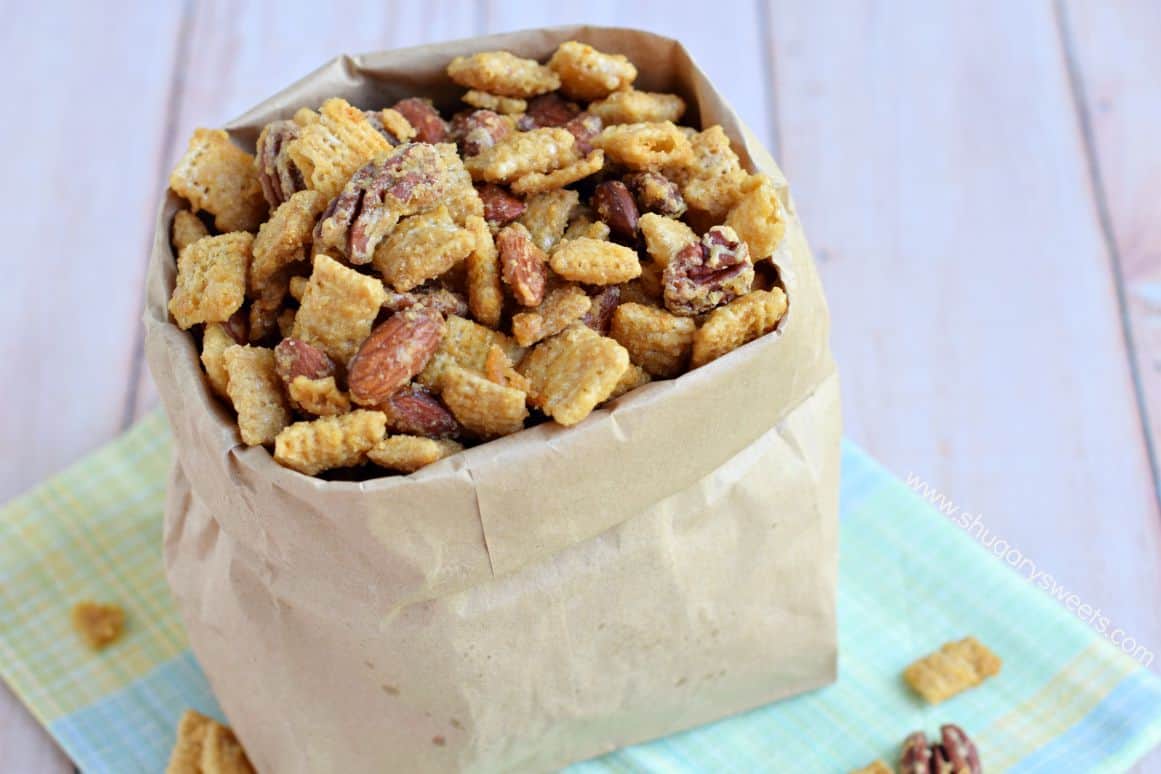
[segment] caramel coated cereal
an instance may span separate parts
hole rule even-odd
[[[535,346],[521,363],[518,370],[530,381],[529,402],[564,426],[574,425],[589,415],[596,405],[607,399],[618,385],[625,371],[630,365],[628,351],[614,340],[602,336],[585,326],[577,324]]]
[[[527,102],[523,99],[501,96],[474,89],[463,94],[462,100],[466,103],[477,108],[491,110],[502,115],[523,114],[527,109]]]
[[[434,439],[409,435],[393,435],[387,437],[366,453],[370,461],[384,468],[405,473],[410,473],[461,451],[464,447],[455,441]]]
[[[324,102],[317,114],[310,111],[301,112],[294,118],[300,126],[298,136],[288,144],[287,151],[309,188],[319,192],[329,201],[337,195],[354,172],[372,160],[376,155],[390,151],[391,144],[368,119],[365,113],[340,98],[333,98]]]
[[[560,87],[560,79],[555,72],[533,60],[519,57],[504,51],[480,52],[468,57],[461,56],[454,58],[447,68],[447,74],[454,82],[466,88],[506,97],[525,98],[553,91]]]
[[[609,335],[628,350],[632,362],[644,368],[650,375],[661,378],[672,378],[687,369],[697,325],[693,319],[674,315],[662,309],[637,303],[622,303],[614,312]]]
[[[289,423],[289,412],[281,380],[278,375],[273,350],[259,347],[235,345],[226,349],[223,356],[227,377],[226,391],[238,415],[238,423],[243,442],[252,446],[268,444]]]
[[[101,650],[119,639],[124,629],[125,613],[119,605],[102,603],[91,601],[82,601],[73,606],[71,613],[71,622],[74,629],[83,642],[92,650]]]
[[[685,101],[678,95],[628,89],[614,92],[604,99],[590,105],[588,111],[602,119],[604,125],[635,123],[676,122],[682,117],[686,108]]]
[[[580,197],[577,191],[563,189],[530,196],[527,200],[525,213],[517,221],[529,231],[535,245],[545,252],[551,250],[562,237],[567,226],[571,215],[579,203]]]
[[[291,264],[306,260],[316,222],[328,203],[318,191],[301,191],[293,195],[273,212],[269,220],[262,224],[253,243],[253,259],[249,268],[248,286],[251,293],[258,293],[275,274]]]
[[[456,365],[483,374],[489,352],[494,345],[500,347],[514,363],[523,356],[524,349],[503,333],[458,316],[452,315],[447,317],[444,334],[438,349],[425,369],[418,378],[419,382],[428,387],[438,389],[443,371],[450,365]]]
[[[589,310],[592,304],[591,299],[579,286],[569,285],[554,290],[548,293],[544,300],[535,310],[514,315],[512,321],[513,334],[518,344],[526,347],[564,330],[568,325],[584,316]]]
[[[205,225],[195,214],[188,210],[180,210],[175,213],[172,224],[171,237],[174,252],[179,253],[187,247],[202,238],[209,236],[209,232]]]
[[[1002,665],[1001,659],[972,636],[962,640],[945,644],[937,651],[913,663],[904,670],[904,680],[929,703],[937,704],[981,683],[986,679],[998,673]]]
[[[694,158],[690,139],[671,122],[646,122],[614,125],[605,128],[592,141],[593,146],[604,150],[609,159],[634,170],[655,170],[665,167],[686,165]]]
[[[613,285],[628,281],[641,275],[641,264],[635,251],[625,246],[606,241],[584,237],[573,240],[563,240],[550,256],[550,265],[554,272],[567,279],[593,285]]]
[[[599,172],[604,167],[604,153],[596,149],[586,156],[546,174],[532,172],[521,176],[512,183],[512,190],[517,193],[526,195],[547,192],[569,185]]]
[[[748,245],[754,262],[770,257],[777,248],[785,233],[786,219],[782,205],[772,181],[766,175],[754,175],[746,185],[746,191],[730,211],[726,219],[726,225],[732,227]]]
[[[219,130],[197,129],[191,139],[186,152],[170,175],[169,182],[170,188],[189,202],[195,210],[203,210],[213,215],[215,227],[223,232],[256,230],[267,214],[267,207],[254,165],[253,157],[233,144],[226,132]]]
[[[239,343],[233,336],[225,324],[221,323],[211,323],[206,326],[203,336],[202,351],[200,357],[212,389],[220,396],[227,397],[227,390],[228,376],[225,365],[224,353],[226,349]]]
[[[501,282],[498,253],[490,230],[486,222],[479,216],[468,218],[466,226],[472,233],[474,238],[473,251],[467,256],[466,263],[469,307],[472,315],[480,324],[494,328],[498,326],[503,309],[504,296]]]
[[[576,138],[565,128],[551,127],[511,134],[505,139],[467,159],[464,165],[474,179],[490,182],[509,182],[528,173],[546,173],[570,164],[576,158],[573,148]]]
[[[648,383],[652,380],[650,375],[645,369],[638,365],[631,363],[624,373],[612,392],[609,396],[608,400],[612,400],[636,389]]]
[[[292,404],[307,413],[317,416],[332,416],[347,413],[351,408],[349,397],[338,387],[334,375],[319,379],[312,379],[306,376],[296,376],[287,386],[287,392]]]
[[[559,75],[560,89],[570,99],[590,101],[600,99],[633,83],[637,75],[637,68],[624,55],[603,53],[589,45],[575,41],[569,41],[561,44],[548,62],[548,67]]]
[[[657,265],[664,268],[676,254],[689,245],[698,242],[698,237],[689,226],[677,219],[647,212],[639,218],[639,228],[644,237],[647,251]]]
[[[323,417],[310,421],[292,424],[280,432],[275,439],[274,459],[282,464],[307,475],[314,475],[325,470],[353,466],[360,463],[366,453],[384,438],[386,429],[386,417],[382,412],[359,409],[342,415]]]
[[[344,364],[352,357],[369,334],[373,323],[386,297],[386,293],[380,280],[357,272],[324,255],[315,258],[314,270],[304,292],[300,309],[295,317],[294,336],[319,347],[337,362]]]
[[[690,367],[697,368],[773,330],[787,310],[787,297],[782,289],[776,287],[768,291],[753,291],[713,311],[693,336],[693,345]]]
[[[374,251],[373,266],[396,291],[405,292],[443,274],[473,251],[476,241],[472,231],[458,226],[452,219],[445,205],[436,209],[406,218],[395,229]]]
[[[254,236],[246,232],[236,232],[215,237],[200,239],[178,254],[176,286],[169,304],[169,310],[180,327],[187,329],[198,323],[225,322],[242,306],[245,294],[247,269],[251,259],[251,252]]]
[[[730,145],[730,141],[720,126],[715,125],[695,135],[690,142],[692,156],[682,165],[676,165],[675,174],[682,184],[682,195],[690,207],[704,212],[715,219],[725,215],[741,196],[743,187],[750,175],[741,167],[740,160]]]
[[[440,380],[441,395],[444,402],[464,428],[478,437],[486,439],[517,433],[524,428],[524,421],[528,415],[525,393],[514,388],[497,384],[476,372],[451,364],[443,370]]]

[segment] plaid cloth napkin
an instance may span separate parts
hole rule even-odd
[[[571,772],[682,772],[686,771],[845,772],[879,758],[894,761],[901,738],[918,727],[935,734],[941,722],[957,722],[978,742],[986,771],[1121,771],[1161,741],[1161,680],[1112,646],[984,550],[848,442],[843,453],[839,681],[833,686],[700,728],[575,765]],[[165,768],[179,714],[188,706],[221,717],[208,685],[189,649],[163,577],[160,551],[162,506],[170,439],[164,418],[156,412],[114,443],[0,510],[0,674],[84,772],[159,772]],[[933,708],[918,701],[900,680],[902,667],[943,643],[972,633],[1004,657],[1003,671],[984,685]],[[71,631],[68,612],[74,602],[87,598],[118,602],[128,610],[128,630],[122,640],[98,655],[85,650]]]

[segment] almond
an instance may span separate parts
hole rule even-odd
[[[352,399],[359,405],[374,406],[385,401],[424,369],[431,357],[438,348],[444,332],[444,318],[438,311],[424,305],[417,305],[397,313],[372,331],[350,363],[348,386]]]

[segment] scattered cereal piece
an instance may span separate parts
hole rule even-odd
[[[404,219],[376,249],[373,258],[373,264],[388,283],[400,292],[407,292],[427,281],[443,274],[472,251],[476,240],[472,231],[458,226],[452,219],[445,205],[436,209]]]
[[[227,376],[227,393],[238,414],[238,423],[243,442],[251,446],[262,445],[272,442],[277,434],[287,425],[290,419],[282,382],[277,373],[275,357],[272,350],[260,347],[234,345],[226,349],[223,355]]]
[[[192,710],[186,710],[179,723],[176,742],[166,769],[166,774],[254,774],[255,770],[247,758],[244,750],[230,728]]]
[[[518,222],[526,227],[537,247],[546,253],[552,249],[562,237],[572,213],[579,205],[579,193],[572,190],[563,189],[539,194],[529,197],[526,202],[526,209]]]
[[[443,371],[450,365],[457,365],[483,374],[489,352],[493,344],[501,347],[513,362],[518,362],[525,351],[505,334],[455,315],[447,317],[444,335],[438,350],[418,379],[422,385],[438,390]]]
[[[513,296],[520,305],[530,307],[539,305],[543,301],[547,279],[546,255],[534,242],[528,230],[520,222],[508,225],[496,235],[495,244],[499,254],[502,279],[512,292]]]
[[[531,172],[523,175],[513,181],[511,187],[514,192],[525,195],[541,193],[562,188],[600,171],[604,165],[604,152],[595,149],[585,157],[577,160],[546,174]]]
[[[252,295],[260,292],[264,285],[278,272],[293,263],[307,260],[307,246],[311,243],[313,230],[318,219],[328,202],[318,191],[301,191],[293,195],[275,210],[268,221],[262,224],[253,243],[253,259],[249,267],[248,286]]]
[[[684,371],[688,365],[692,345],[697,327],[693,318],[675,316],[662,309],[637,303],[624,303],[617,307],[613,315],[609,335],[628,350],[632,362],[644,368],[650,375],[662,378],[672,378]]]
[[[71,621],[74,629],[88,647],[93,650],[100,650],[116,641],[123,632],[125,616],[124,610],[118,605],[101,603],[92,601],[82,601],[73,606],[71,613]]]
[[[881,760],[877,760],[867,766],[851,772],[851,774],[894,774],[893,770],[885,763]]]
[[[386,429],[386,417],[382,412],[359,409],[337,416],[321,417],[312,421],[300,422],[290,425],[280,432],[275,440],[274,458],[281,464],[307,475],[315,475],[324,470],[359,465],[365,454],[383,439]]]
[[[974,637],[968,637],[962,640],[945,644],[937,651],[909,665],[904,671],[903,676],[907,683],[929,703],[937,704],[981,683],[987,678],[998,673],[1002,665],[1002,660]]]
[[[589,105],[588,111],[602,119],[604,125],[632,123],[677,122],[682,116],[686,108],[685,101],[678,95],[628,89],[614,92],[604,99]]]
[[[576,139],[567,129],[553,127],[512,134],[494,145],[466,159],[465,166],[475,180],[483,180],[489,182],[507,182],[531,173],[545,173],[565,166],[575,159],[574,145]]]
[[[307,187],[320,192],[328,201],[337,196],[352,175],[377,155],[391,150],[391,145],[368,119],[365,113],[339,97],[325,100],[317,114],[310,111],[302,112],[294,118],[300,127],[298,136],[287,145],[287,153],[301,173]]]
[[[444,402],[465,429],[483,439],[488,439],[511,434],[522,430],[527,416],[525,393],[512,387],[499,385],[477,373],[453,364],[444,368],[440,382],[441,395]]]
[[[214,216],[214,223],[219,232],[255,231],[267,214],[267,207],[254,165],[253,157],[233,144],[226,132],[219,130],[198,129],[194,132],[185,155],[179,161],[169,178],[169,187],[192,204],[194,209],[209,212]]]
[[[579,286],[569,285],[549,292],[542,303],[533,311],[515,314],[512,319],[512,330],[517,343],[527,347],[543,339],[561,332],[570,324],[579,319],[588,312],[592,304],[591,299]]]
[[[728,213],[725,225],[732,227],[748,245],[754,262],[770,257],[775,251],[785,232],[786,218],[782,205],[772,181],[766,175],[755,175],[748,184],[748,189]]]
[[[209,231],[204,224],[195,214],[188,210],[180,210],[175,213],[172,224],[172,242],[174,253],[177,254],[193,243],[209,235]]]
[[[655,170],[665,167],[689,164],[694,157],[690,141],[672,122],[649,122],[613,125],[602,130],[592,141],[593,146],[605,150],[609,159],[635,170]]]
[[[527,102],[523,99],[501,96],[474,89],[465,93],[462,98],[465,103],[479,109],[487,109],[503,115],[523,114],[527,108]]]
[[[641,274],[641,265],[636,252],[631,248],[606,241],[583,237],[573,240],[563,240],[551,254],[550,265],[554,272],[567,279],[593,285],[613,285],[629,281]]]
[[[629,87],[637,77],[637,68],[624,55],[603,53],[586,44],[575,41],[568,41],[561,44],[548,62],[548,67],[559,75],[560,89],[570,99],[588,101],[601,99],[613,92]]]
[[[690,207],[704,212],[714,218],[723,217],[742,195],[742,189],[749,176],[741,164],[721,126],[714,125],[694,136],[690,142],[692,157],[673,171],[682,186],[682,195]]]
[[[380,280],[359,273],[324,255],[315,257],[314,269],[303,296],[301,306],[295,318],[294,337],[318,346],[339,364],[346,364],[370,333],[372,325],[386,297],[386,293]]]
[[[529,402],[563,425],[574,425],[589,415],[596,405],[607,399],[616,387],[630,363],[628,351],[614,340],[601,336],[584,325],[576,324],[533,348],[521,363],[518,370],[530,381]]]
[[[521,58],[505,51],[480,52],[468,57],[461,56],[454,58],[447,68],[447,73],[452,81],[466,88],[506,97],[525,98],[553,91],[560,87],[561,81],[555,72],[533,60]]]
[[[410,473],[463,450],[463,446],[455,441],[434,439],[409,435],[393,435],[385,438],[367,452],[368,459],[381,467],[405,473]]]
[[[647,212],[639,218],[639,228],[645,239],[647,252],[660,267],[664,268],[676,254],[689,245],[698,243],[698,237],[688,225],[674,218]]]
[[[612,400],[636,389],[648,383],[652,380],[650,375],[645,369],[638,365],[631,363],[624,373],[607,400]]]
[[[697,368],[773,330],[787,310],[787,297],[779,287],[768,291],[753,291],[713,311],[694,335],[690,368]]]
[[[169,303],[169,310],[180,327],[187,329],[198,323],[226,321],[240,308],[244,300],[247,268],[251,258],[253,235],[243,231],[199,240],[180,252],[177,259],[177,274],[174,292]]]
[[[474,237],[474,246],[466,261],[469,306],[473,317],[480,323],[493,328],[498,326],[503,309],[504,298],[500,275],[499,256],[490,230],[483,218],[473,217],[468,219],[466,226]]]
[[[348,396],[338,388],[334,375],[319,379],[312,379],[305,376],[297,376],[287,386],[288,395],[292,403],[303,411],[316,416],[332,416],[349,412],[351,405]]]
[[[217,394],[223,397],[228,397],[227,389],[228,377],[225,365],[224,354],[226,349],[239,343],[232,335],[226,325],[222,323],[211,323],[206,326],[203,336],[201,360],[212,388]]]

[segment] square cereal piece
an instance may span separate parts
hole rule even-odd
[[[518,369],[530,382],[529,403],[539,408],[562,425],[574,425],[589,415],[596,405],[607,399],[613,392],[630,363],[628,351],[615,341],[602,336],[582,324],[575,324],[556,336],[540,343],[525,357]]]
[[[214,721],[206,730],[203,738],[200,770],[201,774],[255,774],[255,770],[249,761],[241,744],[231,729]]]
[[[197,129],[191,138],[186,152],[169,177],[169,186],[176,193],[189,201],[194,209],[209,212],[214,218],[215,227],[222,232],[255,231],[267,215],[267,206],[254,164],[254,158],[231,142],[226,132],[219,130]]]
[[[652,381],[650,374],[640,366],[631,363],[624,373],[607,400],[612,400],[636,389]]]
[[[782,289],[776,287],[768,291],[753,291],[713,311],[694,335],[690,367],[697,368],[773,330],[788,310],[787,296]]]
[[[559,189],[599,172],[604,167],[604,152],[599,150],[594,150],[585,157],[577,159],[549,173],[528,173],[516,179],[510,187],[516,194],[529,195]]]
[[[739,199],[749,175],[742,167],[739,158],[732,148],[729,139],[720,125],[714,125],[693,136],[690,142],[692,156],[672,171],[673,177],[682,183],[682,194],[689,208],[706,213],[712,218],[722,218]]]
[[[682,131],[670,121],[660,122],[645,122],[613,125],[605,128],[592,141],[593,146],[604,150],[609,159],[636,171],[657,170],[666,167],[687,165],[694,158],[690,141]]]
[[[180,210],[175,213],[172,225],[171,238],[174,255],[178,254],[187,247],[202,238],[209,236],[209,231],[205,225],[195,214],[188,210]]]
[[[125,613],[119,605],[102,603],[91,601],[83,601],[75,604],[71,611],[71,622],[75,631],[88,647],[93,650],[100,650],[119,639],[124,629]]]
[[[688,364],[697,326],[692,318],[676,316],[663,309],[638,303],[622,303],[614,312],[609,335],[628,350],[631,361],[645,369],[652,376],[663,378],[673,378],[682,373]]]
[[[726,225],[732,227],[749,248],[752,259],[756,262],[769,257],[775,252],[784,235],[786,227],[786,215],[773,183],[766,175],[755,175],[746,182],[743,194],[727,215]]]
[[[242,439],[248,445],[253,446],[271,443],[275,437],[290,421],[290,417],[283,384],[278,374],[273,350],[260,347],[234,345],[223,352],[223,359],[227,376],[227,393],[238,415],[238,424]]]
[[[885,763],[881,760],[877,760],[867,766],[851,772],[851,774],[894,774],[893,770]]]
[[[502,386],[512,387],[523,392],[527,393],[529,386],[526,378],[516,371],[504,350],[499,345],[493,345],[490,349],[485,364],[483,375],[490,381]]]
[[[480,52],[471,56],[459,56],[454,58],[447,68],[446,73],[452,81],[463,87],[503,97],[526,98],[553,91],[560,87],[560,78],[553,71],[533,60],[522,58],[505,51]]]
[[[274,459],[281,464],[306,475],[315,475],[325,470],[361,465],[366,453],[384,438],[386,430],[386,415],[380,411],[356,410],[346,414],[323,417],[310,421],[295,423],[285,428],[275,439]]]
[[[469,307],[472,315],[479,323],[493,328],[498,326],[503,311],[504,297],[500,273],[499,258],[492,233],[484,219],[478,215],[467,218],[466,226],[474,237],[474,245],[466,260],[467,287]]]
[[[385,438],[367,452],[368,459],[380,467],[404,473],[410,473],[461,451],[464,447],[455,441],[429,438],[410,435],[393,435]]]
[[[326,255],[318,255],[314,261],[314,270],[303,294],[301,305],[294,322],[294,336],[320,348],[337,363],[345,365],[367,337],[386,297],[386,292],[380,280],[360,273],[343,265]]]
[[[320,193],[329,201],[337,196],[353,173],[379,154],[391,151],[392,146],[362,111],[340,98],[332,98],[325,101],[317,114],[312,111],[301,111],[294,117],[300,128],[297,137],[286,146],[286,152],[301,173],[307,187]]]
[[[290,264],[306,260],[315,224],[328,203],[323,195],[316,191],[301,191],[293,195],[276,209],[266,223],[262,224],[253,243],[253,257],[249,270],[248,285],[251,294],[257,294],[272,277]]]
[[[226,349],[239,343],[230,331],[226,324],[220,323],[211,323],[206,326],[203,336],[202,350],[200,358],[207,375],[208,380],[214,392],[223,397],[228,397],[227,389],[228,379],[224,356]]]
[[[287,392],[292,404],[307,413],[317,416],[332,416],[347,413],[351,407],[349,396],[338,387],[334,376],[313,379],[307,376],[301,375],[294,377],[287,386]]]
[[[201,774],[201,760],[206,734],[209,728],[216,721],[193,710],[186,710],[180,719],[177,731],[177,738],[166,769],[166,774]]]
[[[680,220],[653,213],[646,213],[639,218],[639,228],[644,237],[647,251],[659,267],[664,268],[676,254],[689,245],[698,242],[699,238],[689,226]]]
[[[587,111],[601,118],[605,126],[616,124],[635,123],[677,122],[685,112],[686,106],[685,102],[679,95],[627,89],[623,91],[616,91],[604,99],[590,104]]]
[[[444,336],[436,353],[417,379],[423,385],[432,389],[438,389],[444,370],[450,365],[456,365],[483,374],[491,346],[499,346],[512,362],[518,362],[525,352],[516,342],[502,333],[456,315],[448,315],[446,321]]]
[[[972,636],[962,640],[945,644],[937,651],[909,665],[904,671],[903,675],[906,682],[929,703],[937,704],[981,683],[987,678],[998,673],[1002,665],[1001,659]]]
[[[540,305],[535,310],[515,314],[512,319],[513,334],[518,344],[526,347],[534,344],[543,339],[563,331],[568,325],[584,316],[589,310],[592,304],[591,299],[578,285],[568,285],[550,291]]]
[[[500,96],[483,91],[472,89],[465,93],[462,98],[463,102],[478,109],[490,110],[501,115],[516,115],[525,113],[527,109],[527,103],[524,99]]]
[[[584,237],[573,240],[562,240],[550,256],[550,266],[554,272],[565,279],[597,286],[621,284],[640,276],[642,269],[636,250],[612,242]]]
[[[466,159],[464,165],[474,180],[498,183],[506,183],[530,173],[545,173],[561,168],[576,159],[574,136],[566,129],[559,127],[548,127],[510,134],[503,140]]]
[[[579,205],[579,192],[572,190],[563,189],[555,191],[549,191],[529,197],[526,201],[526,209],[517,221],[529,231],[535,245],[542,251],[547,252],[560,241],[567,227],[572,213]]]
[[[397,292],[407,292],[429,280],[440,276],[473,251],[476,240],[473,232],[456,224],[452,219],[445,205],[436,209],[409,217],[400,222],[393,231],[376,249],[373,256],[374,267]]]
[[[524,428],[524,421],[528,416],[525,393],[512,387],[497,384],[478,373],[451,363],[443,369],[440,381],[441,396],[445,404],[460,423],[466,430],[482,439],[490,439],[515,433]]]
[[[180,328],[187,329],[198,323],[225,322],[240,308],[245,298],[246,279],[254,236],[246,232],[236,232],[215,237],[204,238],[190,245],[178,255],[175,288],[169,303],[169,309]]]
[[[562,93],[570,99],[588,101],[601,99],[613,92],[628,88],[637,77],[637,69],[627,57],[619,54],[607,54],[579,41],[568,41],[561,44],[548,62],[548,67],[558,75]]]

